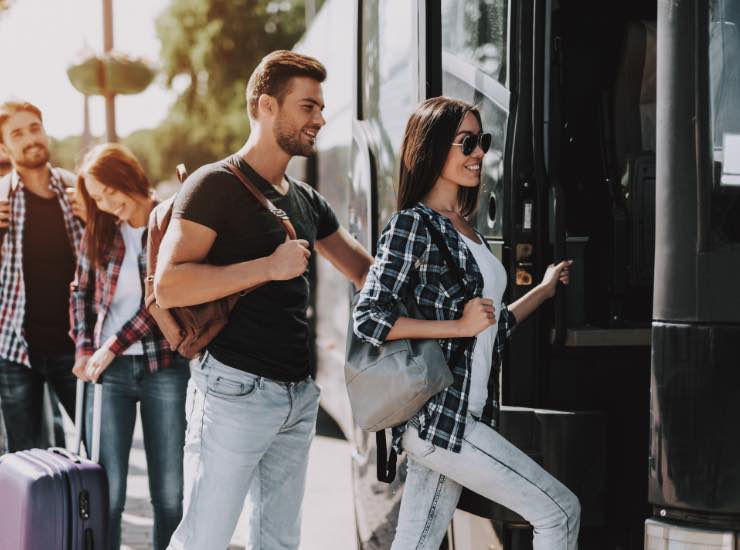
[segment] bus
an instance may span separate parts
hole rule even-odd
[[[494,136],[485,159],[478,210],[471,219],[508,271],[507,301],[515,300],[537,284],[549,262],[572,257],[571,284],[514,332],[501,372],[501,432],[577,493],[583,509],[579,548],[586,550],[665,549],[736,548],[740,521],[740,439],[735,428],[740,412],[740,0],[594,2],[590,0],[326,0],[295,50],[318,57],[329,69],[324,87],[327,125],[319,134],[316,157],[293,164],[290,169],[316,186],[334,207],[342,223],[372,254],[380,231],[394,212],[399,150],[407,117],[423,99],[445,94],[479,105],[485,130]],[[406,470],[402,461],[396,481],[389,485],[377,482],[374,438],[353,423],[342,376],[352,288],[320,258],[315,267],[315,301],[312,309],[318,382],[324,387],[322,403],[353,446],[352,467],[358,546],[362,550],[388,549],[392,540]],[[518,515],[466,489],[442,547],[455,550],[531,548],[531,527]]]

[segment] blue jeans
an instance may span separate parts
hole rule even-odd
[[[45,447],[47,442],[43,436],[42,424],[44,415],[43,401],[44,383],[48,383],[61,402],[70,417],[74,419],[75,411],[76,379],[71,371],[74,364],[74,355],[48,355],[31,353],[30,358],[32,368],[0,358],[0,401],[6,426],[8,451],[13,452],[38,447]]]
[[[410,457],[396,534],[391,550],[425,550],[438,549],[454,513],[463,486],[515,511],[534,526],[533,550],[576,550],[580,521],[580,505],[575,495],[524,453],[506,440],[498,432],[468,416],[461,451],[456,453],[437,447],[419,437],[417,429],[409,425],[402,439],[403,448]]]
[[[295,550],[299,547],[301,511],[304,493],[309,448],[314,435],[320,390],[311,378],[292,383],[281,383],[228,367],[206,353],[199,365],[193,365],[187,409],[189,415],[185,449],[185,510],[183,519],[170,541],[170,550],[209,550],[226,548],[233,534],[248,491],[252,508],[249,517],[247,550]]]
[[[115,359],[104,373],[102,380],[103,387],[100,460],[107,473],[110,493],[109,526],[109,550],[118,550],[121,540],[121,519],[125,503],[129,459],[137,411],[137,401],[140,406],[150,494],[154,513],[153,548],[160,550],[165,548],[182,515],[183,481],[182,457],[185,429],[185,401],[189,372],[186,359],[178,359],[167,368],[151,373],[143,356],[123,356]],[[93,384],[87,387],[87,426],[88,440],[92,442],[92,422]]]

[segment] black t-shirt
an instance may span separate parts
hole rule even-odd
[[[24,189],[26,205],[23,240],[23,269],[26,303],[25,308],[24,333],[31,352],[51,354],[74,354],[74,344],[69,334],[69,308],[70,284],[74,276],[76,262],[65,225],[62,211],[56,196],[46,199]]]
[[[299,381],[310,373],[307,310],[309,302],[309,279],[306,274],[288,281],[273,281],[247,294],[238,301],[226,326],[208,347],[208,351],[218,360],[232,367],[279,381]],[[225,165],[225,160],[202,167],[193,173],[183,185],[174,203],[173,215],[211,228],[218,233],[207,260],[214,265],[227,265],[268,256],[287,238],[284,227],[273,215],[262,207],[253,196]],[[307,240],[312,250],[315,242],[334,233],[339,227],[336,217],[326,200],[316,191],[304,183],[288,178],[289,190],[284,197],[267,181],[254,171],[242,158],[235,155],[231,158],[245,174],[276,206],[286,212],[295,228],[298,238]]]

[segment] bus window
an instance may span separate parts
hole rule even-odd
[[[715,181],[712,220],[715,237],[721,242],[726,241],[740,242],[740,199],[737,195],[740,191],[740,3],[726,0],[711,0],[710,5],[709,53],[711,124]]]
[[[362,3],[363,11],[363,36],[362,74],[364,79],[362,94],[364,119],[380,118],[382,125],[387,132],[395,151],[400,148],[405,123],[415,104],[415,68],[412,64],[414,58],[412,48],[413,29],[416,15],[413,2],[406,2],[403,10],[398,8],[392,0],[370,0]]]
[[[508,2],[504,0],[481,0],[477,1],[459,0],[442,0],[443,50],[477,67],[485,74],[505,85],[507,81]]]
[[[492,144],[483,161],[483,173],[479,206],[475,221],[477,227],[486,237],[498,239],[503,238],[504,189],[503,184],[505,136],[508,112],[480,90],[464,80],[445,70],[443,63],[443,95],[459,98],[479,106],[484,131],[492,133]]]
[[[398,164],[397,156],[400,149],[406,122],[418,101],[417,83],[418,77],[416,35],[414,31],[417,24],[417,9],[414,2],[399,2],[395,0],[364,0],[362,4],[362,44],[361,67],[362,119],[368,121],[377,149],[376,153],[380,160],[377,173],[379,225],[383,225],[395,209],[395,195],[393,183]]]
[[[503,235],[503,190],[504,152],[509,102],[509,93],[504,84],[506,80],[507,53],[508,5],[505,0],[481,0],[477,2],[463,2],[459,0],[443,0],[441,5],[442,15],[442,94],[458,98],[480,106],[484,130],[493,136],[491,149],[484,159],[483,176],[479,206],[475,221],[478,229],[490,238],[501,239]]]

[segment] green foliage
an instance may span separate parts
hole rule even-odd
[[[50,149],[51,161],[54,166],[58,166],[73,171],[81,158],[83,154],[82,140],[81,136],[70,136],[62,139],[50,138]]]
[[[197,166],[203,159],[212,160],[222,157],[241,146],[249,130],[246,112],[245,89],[249,75],[265,54],[276,49],[290,49],[304,31],[304,0],[173,0],[170,6],[157,20],[157,32],[162,43],[161,62],[168,84],[178,77],[188,79],[187,87],[173,106],[161,130],[165,139],[175,139],[176,143],[169,144],[170,151],[187,153],[188,165]]]
[[[169,6],[157,20],[157,31],[161,42],[160,65],[168,83],[184,78],[188,84],[171,108],[165,120],[156,128],[136,131],[122,140],[137,156],[152,181],[157,182],[173,178],[176,165],[183,162],[191,172],[203,164],[215,161],[238,149],[246,139],[249,129],[246,111],[245,88],[250,74],[264,55],[276,49],[291,49],[305,30],[305,0],[172,0]],[[52,142],[52,159],[55,164],[72,169],[80,156],[80,137],[70,137]]]
[[[184,163],[190,172],[202,165],[213,161],[226,155],[229,151],[214,153],[207,143],[193,141],[188,137],[191,129],[188,124],[175,120],[171,116],[157,128],[141,130],[134,132],[121,141],[130,148],[141,162],[144,169],[152,181],[157,182],[173,178],[175,174],[175,168],[178,164]]]
[[[74,87],[83,94],[91,95],[122,94],[133,94],[140,93],[149,86],[155,75],[154,70],[146,60],[130,56],[121,52],[108,52],[101,55],[90,53],[68,66],[67,71],[68,78]]]

